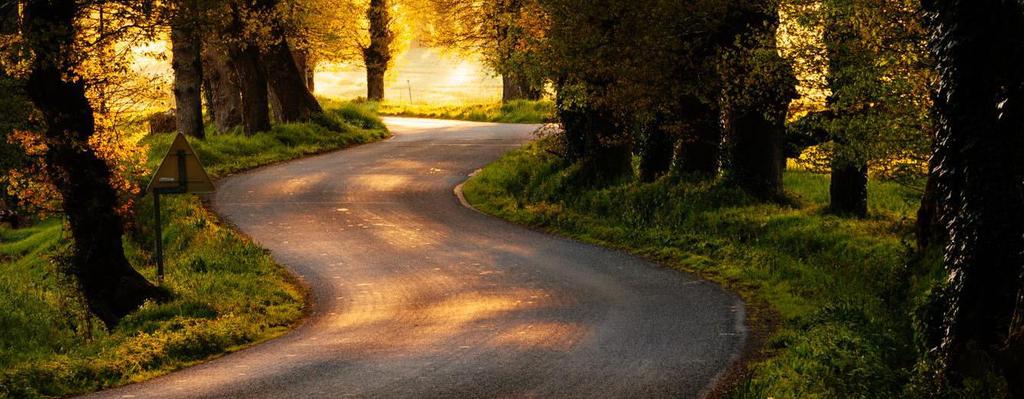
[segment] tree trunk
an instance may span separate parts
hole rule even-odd
[[[192,137],[203,138],[205,134],[202,111],[202,92],[201,88],[203,77],[201,57],[201,41],[194,13],[189,7],[179,7],[171,31],[172,57],[172,68],[174,72],[174,81],[173,90],[176,107],[177,125],[179,132]]]
[[[543,90],[530,84],[529,80],[519,74],[511,73],[506,73],[502,75],[502,102],[505,103],[516,100],[539,100],[543,95]]]
[[[242,104],[242,118],[245,134],[252,135],[258,132],[270,130],[270,124],[268,85],[265,73],[259,62],[259,55],[258,50],[255,46],[247,44],[241,44],[235,46],[228,52],[238,79]]]
[[[866,164],[858,164],[844,163],[833,160],[831,168],[830,193],[830,211],[835,214],[862,217],[867,217],[867,196],[868,168]]]
[[[293,50],[293,56],[298,70],[303,74],[306,87],[311,93],[315,92],[315,84],[314,80],[315,72],[315,62],[311,58],[307,50]]]
[[[565,156],[568,161],[581,163],[579,176],[584,184],[598,183],[611,180],[632,172],[632,157],[631,144],[611,112],[583,104],[567,105],[561,95],[555,100],[559,103],[558,110],[566,141],[566,152]]]
[[[732,86],[724,114],[726,123],[725,128],[731,151],[731,178],[748,193],[763,199],[774,199],[783,196],[782,175],[783,170],[785,122],[789,104],[796,96],[796,80],[790,66],[776,51],[776,31],[779,23],[778,2],[771,0],[761,0],[742,4],[737,11],[737,20],[725,25],[740,28],[734,59],[728,69],[727,82],[748,82],[749,86]]]
[[[827,129],[836,148],[831,159],[830,211],[836,214],[858,217],[866,217],[868,200],[866,160],[870,158],[866,150],[869,134],[860,122],[869,117],[870,107],[860,105],[878,101],[871,93],[866,93],[862,87],[864,79],[881,79],[873,62],[877,58],[865,47],[863,38],[856,25],[856,5],[852,0],[828,0],[823,5],[827,14],[827,27],[823,37],[828,58],[828,73],[826,77],[832,92],[827,100],[828,111],[825,115],[831,116],[831,128]]]
[[[395,36],[390,29],[391,17],[389,13],[387,0],[370,0],[366,15],[369,22],[370,44],[362,51],[367,74],[367,99],[371,101],[384,101],[384,77],[392,56],[390,47]]]
[[[241,90],[236,72],[225,50],[221,48],[212,46],[206,46],[203,51],[204,75],[204,86],[206,86],[207,101],[209,112],[218,131],[225,132],[243,124],[243,107]]]
[[[254,44],[241,40],[229,43],[227,51],[229,60],[232,68],[235,72],[240,90],[242,123],[246,135],[252,135],[258,132],[269,131],[271,127],[270,120],[268,86],[266,72],[261,64],[259,48]],[[225,34],[238,38],[245,38],[245,27],[241,18],[242,5],[236,2],[231,2],[231,22]]]
[[[715,104],[707,104],[702,101],[692,101],[688,113],[693,113],[685,127],[684,137],[677,146],[675,160],[677,171],[683,174],[710,176],[717,176],[720,166],[720,151],[722,139],[722,129],[720,108]]]
[[[284,37],[280,36],[276,43],[272,44],[260,58],[265,66],[267,79],[276,101],[277,116],[283,122],[307,121],[315,114],[322,113],[322,108],[307,87],[305,71],[299,71],[287,41]]]
[[[937,177],[934,172],[936,167],[934,159],[929,161],[929,171],[925,188],[917,215],[915,234],[918,251],[923,253],[934,245],[943,245],[948,239],[941,221],[941,216],[939,206],[939,194],[937,184]]]
[[[939,125],[934,153],[937,162],[936,175],[943,220],[949,231],[950,244],[946,246],[945,265],[949,278],[945,294],[947,306],[941,329],[945,335],[937,351],[943,371],[942,380],[954,387],[962,387],[966,381],[1001,375],[1009,385],[1009,397],[1024,397],[1024,296],[1022,290],[1022,270],[1024,266],[1024,158],[1019,154],[1024,145],[1024,71],[1020,66],[1024,61],[1024,49],[1020,42],[1024,34],[1024,8],[1016,1],[976,1],[930,0],[923,2],[933,33],[931,46],[940,80],[935,101]]]
[[[18,1],[4,1],[0,3],[0,34],[10,35],[18,33],[20,29],[20,17],[18,11]]]
[[[375,101],[379,102],[384,100],[384,80],[385,70],[374,67],[367,67],[367,99],[371,101]]]
[[[728,127],[731,149],[731,168],[732,178],[750,194],[763,199],[776,199],[783,195],[781,159],[783,158],[783,122],[771,120],[755,110],[732,110],[728,115],[729,120]]]
[[[92,108],[86,96],[84,84],[73,68],[74,62],[73,45],[76,41],[75,18],[81,12],[75,0],[27,1],[24,8],[24,38],[34,54],[27,83],[27,92],[46,122],[45,133],[48,147],[45,155],[49,176],[60,193],[74,243],[74,251],[71,261],[71,271],[77,278],[91,312],[103,321],[108,328],[113,328],[123,317],[136,309],[146,300],[164,298],[165,294],[133,269],[125,257],[122,245],[123,224],[116,210],[117,196],[110,184],[111,170],[90,146],[89,140],[96,131]]]
[[[672,165],[673,156],[675,144],[675,140],[670,133],[663,130],[659,120],[652,124],[653,126],[648,127],[639,146],[639,154],[640,158],[639,171],[639,177],[642,182],[651,182],[657,179],[669,171]]]

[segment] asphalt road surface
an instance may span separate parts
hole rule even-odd
[[[95,395],[114,398],[211,397],[279,398],[402,397],[422,398],[445,397],[697,397],[707,391],[740,351],[745,339],[743,302],[718,286],[625,254],[540,233],[475,212],[461,205],[452,189],[471,173],[530,139],[535,126],[387,118],[394,139],[257,170],[222,180],[213,203],[219,213],[272,252],[275,259],[303,278],[316,298],[311,317],[294,331],[281,338],[163,377]]]

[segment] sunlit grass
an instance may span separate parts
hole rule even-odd
[[[239,347],[280,335],[302,316],[303,293],[282,268],[273,262],[268,252],[220,223],[195,195],[165,196],[162,202],[163,236],[167,272],[165,285],[174,295],[174,300],[161,304],[150,303],[126,318],[110,333],[88,315],[63,270],[59,255],[68,248],[62,221],[54,218],[25,229],[0,228],[0,397],[63,396],[135,381],[174,370]],[[216,177],[266,164],[380,139],[388,135],[380,120],[363,107],[334,103],[316,123],[277,125],[270,131],[248,137],[209,131],[206,140],[189,140],[212,175]],[[151,197],[140,199],[135,210],[138,216],[125,242],[127,255],[132,264],[148,278],[155,281],[155,269],[150,249],[154,240]],[[149,165],[155,167],[173,138],[172,133],[146,137],[142,143],[150,145]]]
[[[936,259],[921,260],[910,257],[913,222],[918,199],[916,189],[878,180],[870,183],[871,217],[862,220],[841,218],[827,214],[828,176],[802,171],[788,171],[785,178],[790,204],[762,204],[723,182],[674,181],[669,177],[650,184],[631,182],[604,187],[580,187],[573,184],[573,168],[535,144],[505,156],[473,177],[463,188],[468,201],[484,211],[511,220],[602,245],[625,249],[683,270],[695,272],[741,292],[750,304],[767,303],[771,312],[752,312],[752,324],[763,327],[776,313],[780,319],[779,329],[767,341],[768,358],[753,365],[753,376],[739,387],[739,397],[899,397],[916,358],[912,337],[911,314],[915,301],[935,281]]]
[[[486,122],[517,123],[539,123],[550,122],[554,115],[554,104],[547,100],[532,101],[524,100],[517,100],[502,104],[501,102],[461,104],[399,104],[387,102],[377,105],[378,112],[382,115],[387,115]]]

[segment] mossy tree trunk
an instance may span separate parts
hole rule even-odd
[[[162,298],[165,294],[134,270],[125,257],[122,242],[123,228],[121,219],[116,211],[117,196],[110,184],[111,170],[90,146],[89,140],[95,133],[93,110],[86,96],[85,85],[74,69],[75,62],[74,45],[77,39],[75,18],[83,12],[76,0],[38,0],[24,2],[24,39],[34,53],[26,86],[30,98],[46,122],[45,135],[48,146],[45,156],[50,178],[59,191],[74,243],[70,269],[77,278],[91,312],[103,321],[108,328],[113,328],[118,321],[148,300]]]

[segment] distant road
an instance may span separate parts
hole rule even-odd
[[[299,275],[310,286],[315,299],[312,316],[300,328],[281,338],[192,368],[146,382],[99,393],[95,397],[175,398],[180,397],[297,398],[382,397],[574,397],[579,398],[698,397],[730,363],[744,343],[743,306],[738,298],[715,285],[625,254],[539,233],[464,208],[451,191],[470,173],[529,140],[535,126],[386,118],[395,139],[260,169],[223,180],[213,203],[217,211],[273,253],[275,259]]]

